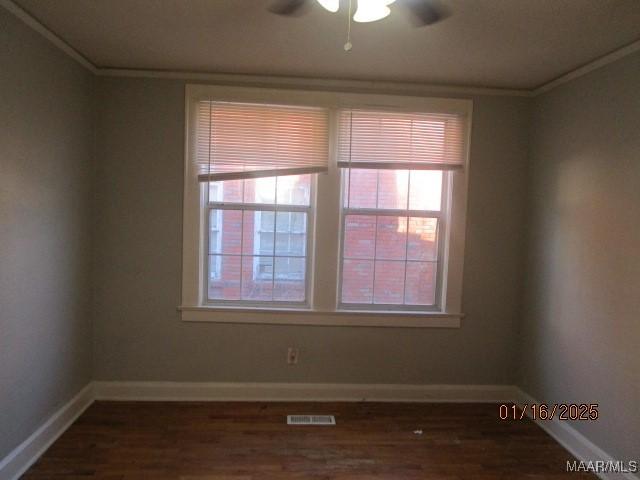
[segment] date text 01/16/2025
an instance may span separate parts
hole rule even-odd
[[[563,421],[596,421],[599,415],[598,408],[598,404],[541,404],[525,404],[520,406],[513,404],[501,404],[499,410],[499,416],[501,420],[522,420],[527,417],[536,420],[552,420],[556,418]]]

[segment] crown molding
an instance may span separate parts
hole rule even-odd
[[[79,52],[35,18],[28,12],[19,6],[11,0],[0,0],[0,5],[26,24],[49,41],[96,76],[98,73],[98,69],[95,65]]]
[[[336,79],[245,74],[211,73],[152,70],[106,68],[99,68],[98,76],[174,79],[189,81],[198,81],[223,85],[284,88],[293,88],[361,93],[393,93],[401,95],[446,94],[473,95],[489,95],[530,97],[531,90],[466,86],[380,81]]]
[[[225,85],[238,85],[259,87],[312,89],[377,93],[393,93],[401,95],[414,95],[443,94],[529,97],[536,97],[593,71],[640,50],[640,39],[607,54],[562,75],[533,89],[517,89],[454,85],[434,85],[418,83],[332,79],[301,77],[219,73],[192,72],[98,67],[64,40],[45,26],[28,12],[11,0],[0,0],[0,5],[13,14],[95,75],[109,77],[154,78],[204,82]]]
[[[591,72],[614,62],[635,52],[640,51],[640,39],[625,46],[615,50],[588,63],[554,79],[532,90],[531,93],[534,97],[552,90],[561,85],[583,76]]]

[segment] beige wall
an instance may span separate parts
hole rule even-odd
[[[522,329],[520,386],[540,401],[558,403],[600,403],[601,418],[596,422],[581,422],[573,425],[596,444],[620,460],[637,460],[640,450],[640,245],[640,54],[636,53],[535,99],[532,124],[531,172],[528,272],[526,285],[525,320]]]
[[[163,380],[186,381],[289,382],[513,384],[514,335],[520,292],[528,106],[528,99],[500,97],[475,97],[474,110],[463,308],[467,316],[461,329],[400,329],[183,323],[176,310],[181,298],[181,230],[184,147],[184,83],[179,81],[123,78],[99,78],[97,90],[98,110],[97,168],[94,259],[95,377],[100,380]],[[300,363],[295,367],[286,366],[285,357],[289,344],[300,348]]]
[[[89,205],[92,146],[92,75],[5,10],[0,7],[0,460],[91,380],[91,340],[89,270]]]

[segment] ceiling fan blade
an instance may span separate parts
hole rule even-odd
[[[445,19],[450,15],[450,11],[436,0],[404,0],[405,5],[411,13],[412,23],[417,27],[432,25]]]
[[[307,0],[275,0],[268,9],[270,12],[278,15],[289,16],[296,16],[302,14],[307,3]]]

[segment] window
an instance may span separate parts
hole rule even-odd
[[[312,180],[310,174],[238,180],[231,180],[207,183],[209,193],[208,210],[210,219],[218,219],[219,233],[210,228],[210,235],[215,234],[215,240],[210,236],[207,266],[206,303],[265,304],[288,303],[305,305],[307,298],[308,244],[311,239],[307,234],[312,216]]]
[[[442,251],[439,240],[439,233],[443,226],[443,212],[447,196],[447,173],[439,171],[356,169],[345,169],[343,173],[342,243],[340,305],[344,308],[387,310],[392,309],[423,310],[438,310],[442,281]]]
[[[187,87],[187,132],[183,237],[183,319],[349,325],[457,326],[462,313],[461,307],[467,178],[466,170],[471,107],[470,100],[436,99],[191,85]],[[233,312],[233,307],[250,308],[248,313]],[[294,310],[296,315],[279,315],[284,310]],[[224,314],[216,314],[216,308],[225,308]],[[305,309],[323,314],[306,314]]]
[[[453,114],[391,111],[374,109],[342,109],[339,114],[338,165],[342,166],[342,238],[339,307],[355,309],[439,311],[444,303],[442,296],[443,286],[442,275],[445,261],[441,238],[447,224],[450,172],[463,169],[462,141],[465,130],[463,117]]]

